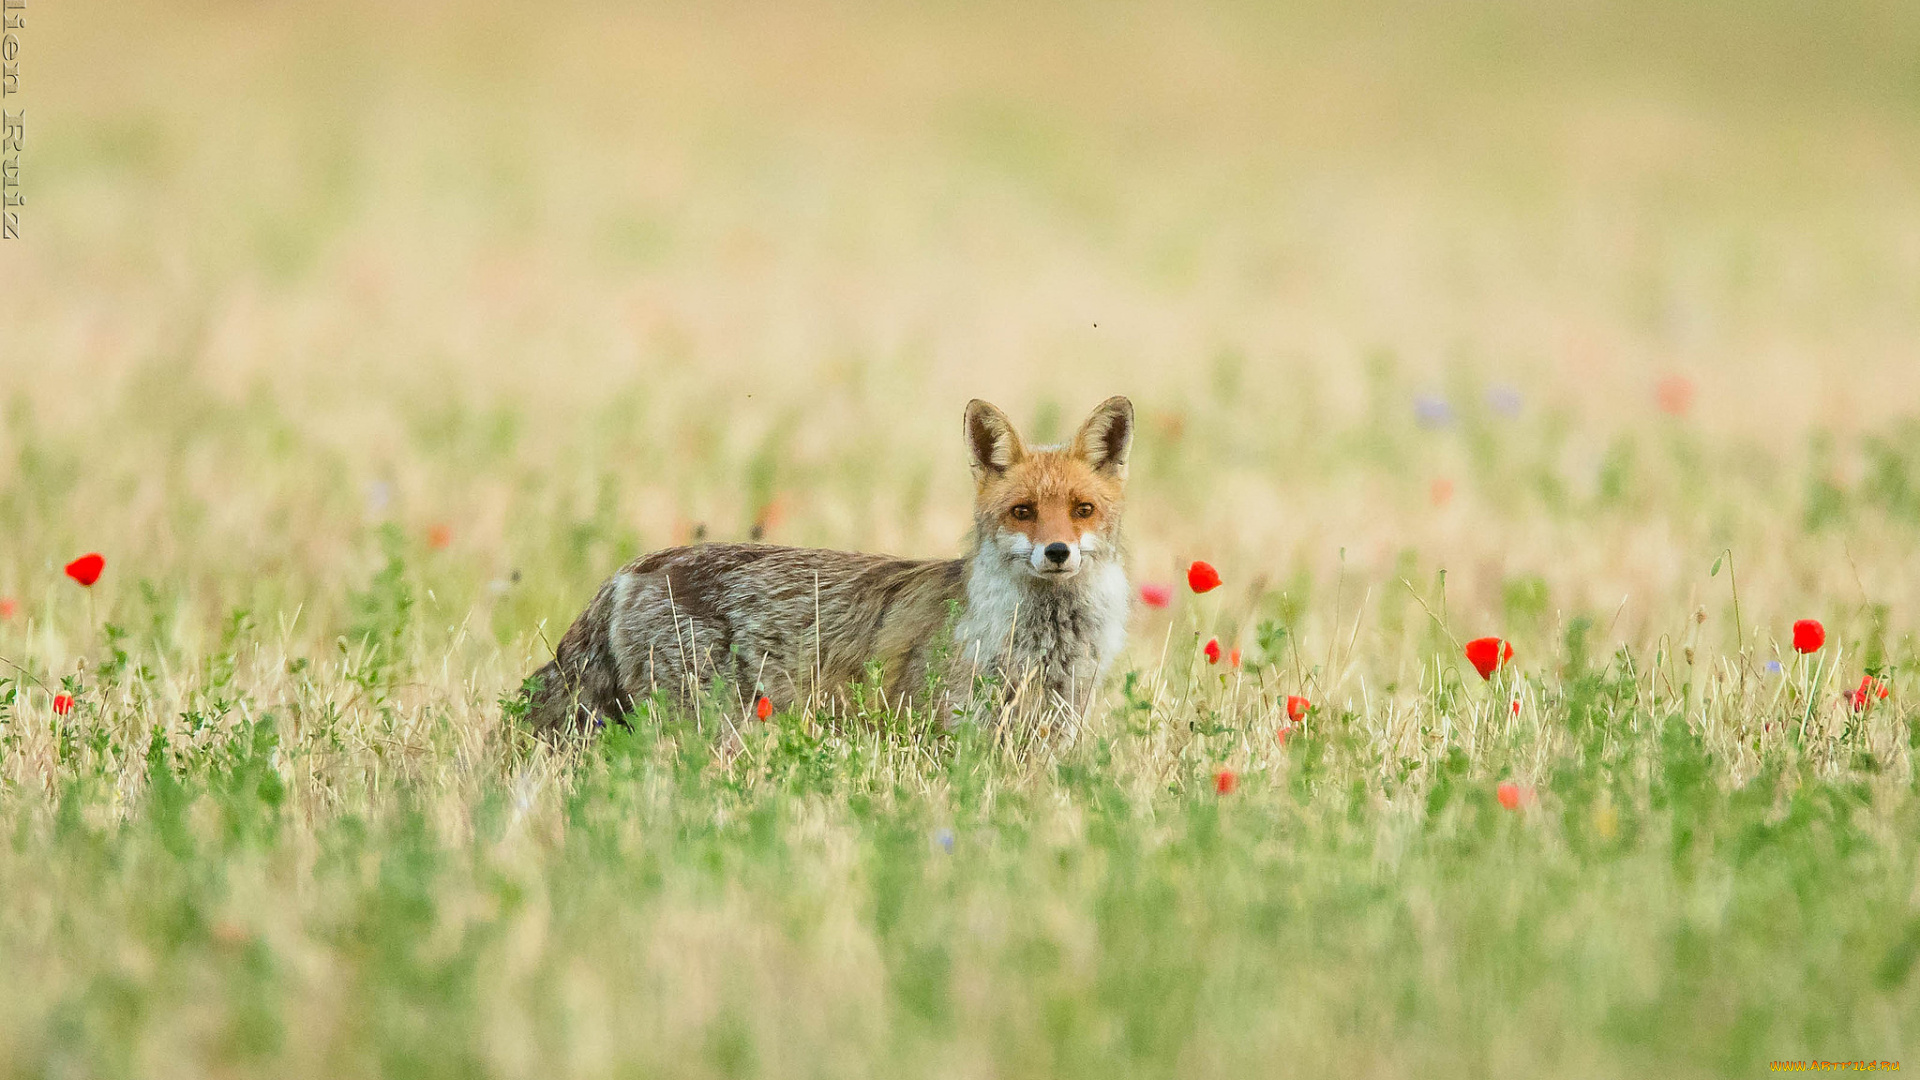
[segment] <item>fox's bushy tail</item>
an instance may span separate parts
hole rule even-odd
[[[630,706],[620,691],[617,670],[608,641],[607,627],[611,614],[611,585],[604,587],[585,613],[570,627],[559,643],[555,658],[534,673],[527,688],[526,717],[534,732],[544,739],[589,736],[607,723],[619,720]]]

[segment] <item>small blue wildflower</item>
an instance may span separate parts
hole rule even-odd
[[[1776,659],[1768,661],[1765,667],[1766,672],[1770,674],[1780,674],[1783,670],[1783,666],[1779,660]]]
[[[941,828],[935,832],[935,842],[944,852],[951,854],[954,849],[955,839],[952,830],[947,828]]]
[[[1428,395],[1422,395],[1415,398],[1415,408],[1416,418],[1420,426],[1428,428],[1438,428],[1448,426],[1453,420],[1453,411],[1451,406],[1444,398]]]
[[[1522,407],[1522,397],[1518,389],[1508,385],[1497,385],[1489,389],[1487,396],[1488,406],[1498,415],[1509,418],[1518,417]]]

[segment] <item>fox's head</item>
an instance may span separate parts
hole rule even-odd
[[[1025,567],[1038,580],[1056,582],[1071,579],[1091,561],[1121,558],[1119,528],[1134,414],[1130,400],[1118,395],[1099,405],[1067,446],[1027,448],[1004,413],[986,401],[974,400],[966,407],[965,428],[975,483],[977,556]]]

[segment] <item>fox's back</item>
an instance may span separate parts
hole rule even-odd
[[[637,559],[612,576],[557,649],[556,666],[584,677],[585,707],[616,715],[657,690],[685,700],[720,680],[741,695],[765,695],[780,707],[818,695],[830,697],[878,664],[889,693],[911,692],[926,675],[926,646],[940,633],[951,604],[965,598],[964,566],[960,560],[912,560],[882,555],[768,545],[711,543],[660,550]]]

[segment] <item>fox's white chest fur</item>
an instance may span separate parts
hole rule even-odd
[[[1105,560],[1089,566],[1071,582],[1038,582],[1021,569],[996,560],[976,558],[969,567],[966,608],[953,632],[961,663],[980,673],[997,677],[1009,691],[1044,709],[1076,715],[1085,710],[1099,681],[1124,647],[1131,592],[1123,565]]]

